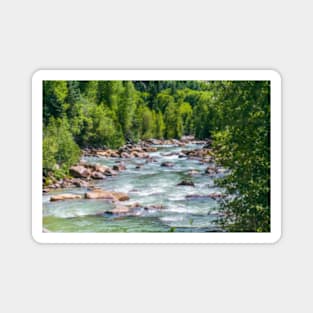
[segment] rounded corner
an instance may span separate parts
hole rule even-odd
[[[280,71],[276,69],[270,69],[269,71],[271,75],[271,78],[277,80],[281,83],[282,81],[282,75]]]
[[[282,237],[282,232],[280,232],[278,233],[273,235],[273,241],[272,239],[271,244],[277,244],[281,241]]]
[[[36,81],[37,79],[41,79],[42,73],[43,75],[44,70],[40,69],[38,69],[34,71],[31,76],[32,82]]]
[[[42,244],[45,242],[42,239],[42,235],[41,233],[37,233],[33,231],[31,234],[32,241],[37,244]]]

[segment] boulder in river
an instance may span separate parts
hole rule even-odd
[[[86,193],[85,194],[85,198],[88,199],[105,199],[115,201],[124,201],[129,200],[129,196],[125,193],[121,192],[118,192],[108,191],[100,189],[95,189]]]
[[[165,209],[165,206],[161,204],[158,204],[154,205],[146,206],[145,205],[144,210],[160,210]]]
[[[180,154],[180,152],[172,152],[168,153],[161,153],[161,155],[166,157],[175,156],[179,156]]]
[[[149,154],[145,152],[132,151],[130,155],[133,157],[138,158],[148,158],[149,156]]]
[[[192,181],[185,180],[181,181],[181,182],[176,185],[178,186],[190,186],[194,187],[195,185]]]
[[[114,170],[110,168],[108,168],[104,173],[104,175],[109,176],[116,176],[117,175],[117,171]]]
[[[130,158],[131,157],[129,153],[125,152],[121,152],[120,157],[123,158]]]
[[[126,206],[120,205],[116,205],[115,208],[110,211],[106,211],[106,213],[113,214],[117,214],[119,215],[124,214],[128,214],[132,212],[134,210],[131,208]]]
[[[117,200],[112,194],[110,191],[106,191],[101,189],[95,189],[86,193],[85,194],[85,198],[88,199],[104,199],[116,201]]]
[[[157,152],[157,148],[155,147],[146,147],[142,149],[146,152]]]
[[[129,196],[125,193],[121,192],[111,192],[112,195],[119,201],[125,201],[129,200]]]
[[[85,164],[85,167],[87,167],[91,169],[93,171],[101,172],[103,174],[109,169],[111,169],[107,166],[98,164]]]
[[[121,162],[118,164],[113,165],[112,169],[116,171],[121,171],[126,170],[126,167],[124,162]]]
[[[170,162],[162,162],[161,165],[163,167],[173,167],[174,165],[174,163]]]
[[[85,167],[81,165],[75,165],[77,166],[72,166],[69,170],[70,173],[73,177],[78,178],[87,178],[89,177],[91,173],[90,170]]]
[[[100,172],[94,171],[96,172],[92,172],[91,177],[92,178],[97,180],[100,179],[104,179],[106,178],[105,175],[104,175]]]
[[[60,194],[52,196],[51,195],[50,201],[58,201],[62,200],[77,199],[81,199],[82,197],[81,195],[73,194]]]
[[[115,151],[111,153],[110,156],[110,157],[114,158],[118,158],[119,156],[118,152]]]
[[[188,171],[188,175],[191,176],[200,174],[198,170],[195,170],[193,169]]]
[[[213,175],[217,174],[218,172],[217,168],[210,166],[208,166],[205,171],[206,174]]]
[[[77,187],[81,187],[86,188],[91,186],[92,185],[88,182],[84,180],[76,178],[73,178],[71,181],[74,186]]]
[[[206,195],[201,195],[197,194],[191,195],[186,195],[185,199],[186,198],[188,200],[205,199],[213,199],[215,200],[224,198],[227,195],[220,193],[215,192],[217,193],[213,193]]]

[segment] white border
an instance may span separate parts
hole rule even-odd
[[[32,80],[32,235],[35,241],[39,243],[145,243],[152,244],[156,243],[163,244],[189,244],[194,243],[198,244],[211,243],[275,243],[281,238],[281,78],[279,73],[273,70],[160,70],[154,69],[152,70],[40,70],[34,73]],[[267,80],[271,81],[271,233],[266,233],[42,233],[42,226],[42,100],[42,84],[43,80]]]

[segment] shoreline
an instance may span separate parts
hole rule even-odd
[[[200,149],[186,150],[182,150],[178,157],[197,160],[204,163],[214,162],[214,159],[211,147],[212,139],[201,140],[197,140],[192,136],[186,136],[181,139],[149,139],[140,141],[134,144],[126,144],[118,149],[104,148],[86,148],[82,149],[82,155],[80,161],[69,169],[69,175],[59,179],[54,176],[52,172],[43,178],[43,193],[47,193],[53,190],[80,187],[93,188],[96,181],[104,179],[108,176],[116,176],[120,172],[126,169],[123,160],[128,159],[142,159],[146,162],[158,162],[148,153],[157,152],[160,147],[172,146],[175,147],[184,147],[190,145],[202,145]],[[117,159],[111,169],[107,166],[102,166],[95,164],[88,164],[84,159],[85,157],[108,158]],[[217,170],[208,167],[206,173],[213,174]],[[172,166],[169,164],[164,164],[161,166]],[[138,170],[143,165],[138,164]]]

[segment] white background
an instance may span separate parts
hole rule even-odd
[[[0,224],[1,256],[0,260],[1,312],[193,312],[312,312],[312,300],[312,182],[312,69],[312,30],[313,26],[311,1],[206,1],[136,1],[58,1],[2,1],[0,5],[0,46],[1,156],[1,213]],[[109,68],[169,67],[214,68],[271,68],[279,70],[283,77],[283,168],[284,172],[283,197],[283,238],[276,245],[173,246],[77,246],[37,245],[31,238],[31,74],[39,68]]]

